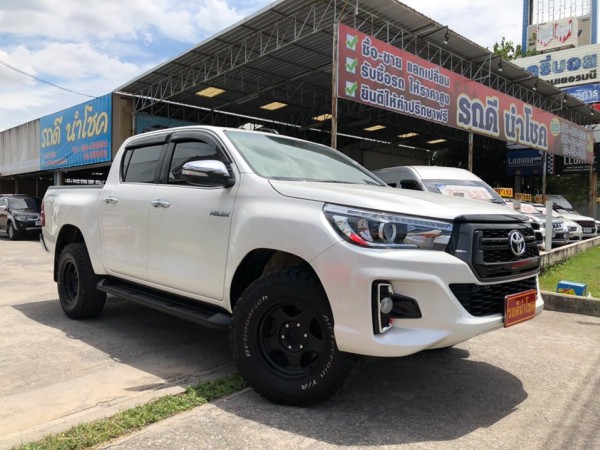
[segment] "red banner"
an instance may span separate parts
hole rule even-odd
[[[585,128],[502,93],[344,25],[340,23],[338,31],[338,97],[385,109],[501,140],[521,144],[528,147],[578,159],[591,163],[593,159],[593,133]]]

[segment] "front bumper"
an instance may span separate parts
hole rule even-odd
[[[406,356],[426,349],[448,347],[465,341],[475,336],[503,327],[503,317],[501,313],[477,317],[470,314],[451,291],[450,285],[463,284],[486,286],[508,282],[482,282],[477,279],[468,265],[454,256],[440,251],[414,250],[382,250],[364,249],[341,241],[311,262],[322,282],[330,302],[335,322],[335,332],[338,348],[343,351],[366,355],[388,357]],[[422,314],[422,318],[396,319],[390,330],[382,334],[375,334],[373,330],[371,294],[372,283],[377,280],[386,280],[392,285],[395,293],[414,298],[417,302]],[[543,301],[539,293],[539,286],[535,275],[510,278],[510,282],[535,278],[533,282],[537,289],[536,315],[543,311]]]
[[[37,220],[21,221],[16,220],[14,221],[15,229],[19,232],[23,233],[30,232],[41,232],[41,225],[36,223],[39,223],[39,220],[35,221]]]

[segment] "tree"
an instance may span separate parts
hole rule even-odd
[[[512,60],[521,57],[521,45],[519,44],[515,45],[512,40],[507,40],[504,36],[499,43],[495,43],[493,47],[493,53],[498,56],[505,60]]]
[[[522,48],[521,44],[515,45],[512,40],[507,40],[504,36],[499,43],[495,43],[493,47],[493,51],[494,55],[500,56],[504,60],[508,60],[508,61],[516,59],[523,57],[533,56],[537,54],[535,47],[529,47],[524,55],[522,55]]]

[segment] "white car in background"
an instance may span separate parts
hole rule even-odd
[[[591,238],[596,236],[597,232],[596,221],[591,217],[581,215],[574,210],[569,210],[559,207],[554,207],[554,210],[563,217],[571,220],[579,224],[582,228],[582,238],[585,239]]]
[[[568,228],[569,232],[569,240],[571,243],[581,241],[583,238],[583,229],[581,225],[574,221],[563,216],[556,211],[553,210],[552,213],[553,217],[557,217],[561,218]],[[547,213],[545,205],[541,204],[537,204],[533,205],[543,214]]]
[[[552,246],[554,247],[568,244],[570,240],[569,228],[562,218],[553,214],[552,221]],[[540,210],[532,204],[524,202],[521,202],[520,207],[520,212],[539,223],[543,238],[542,247],[544,246],[543,242],[545,241],[546,225],[546,219],[545,210]],[[506,203],[511,209],[515,209],[515,206],[512,201],[507,201]]]

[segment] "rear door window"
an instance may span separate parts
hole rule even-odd
[[[159,160],[163,146],[161,145],[154,145],[127,149],[124,154],[122,166],[122,181],[128,183],[153,183],[155,182]]]

